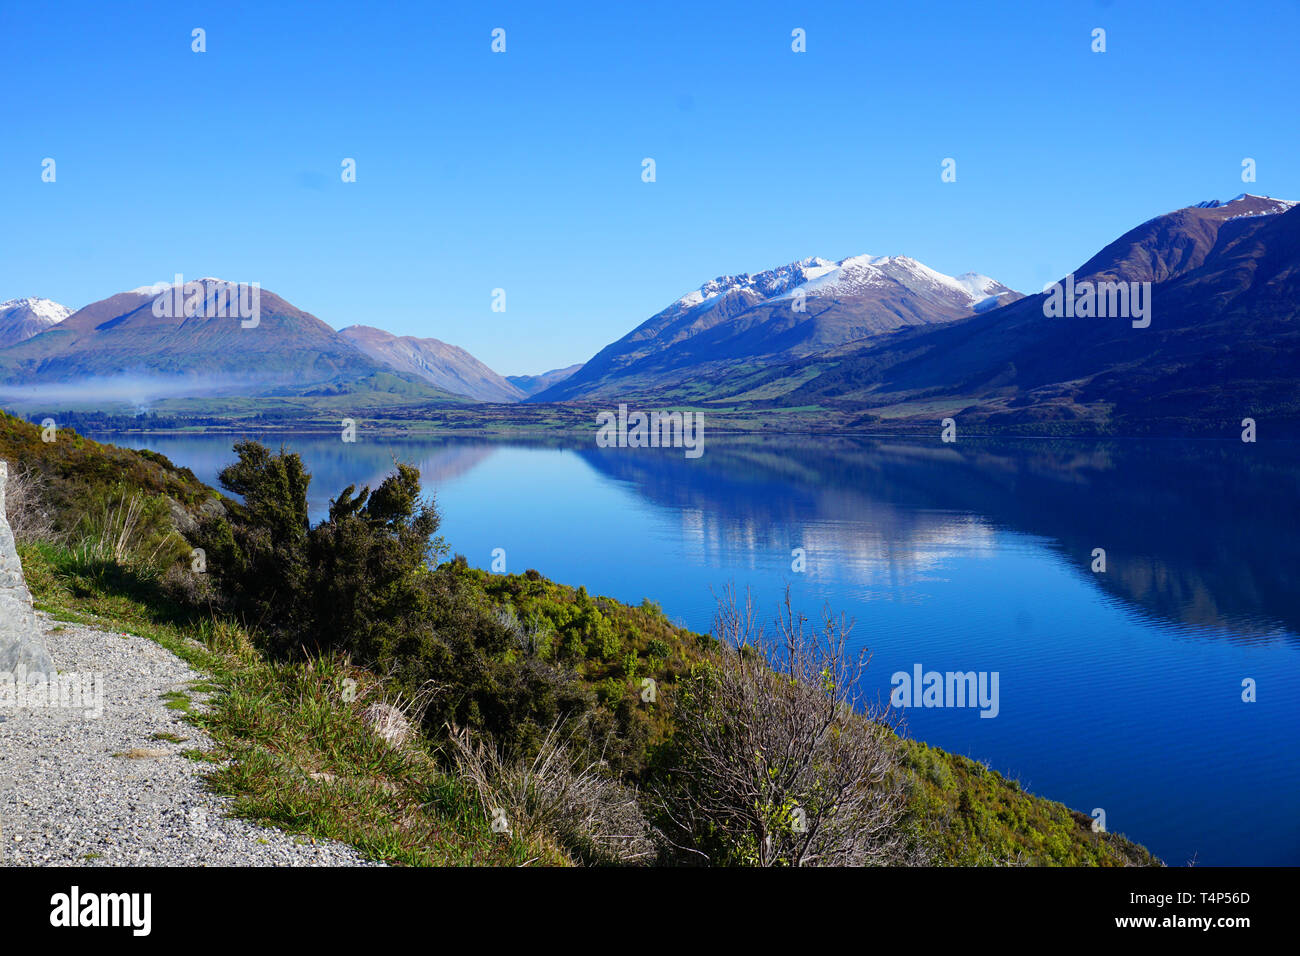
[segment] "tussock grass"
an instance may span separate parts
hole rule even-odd
[[[125,565],[152,566],[164,549],[180,543],[179,536],[170,528],[158,529],[158,507],[150,508],[148,499],[140,493],[123,493],[103,502],[100,508],[86,511],[78,527],[79,541],[77,548],[83,560]]]

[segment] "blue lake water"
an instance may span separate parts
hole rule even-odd
[[[1300,748],[1300,544],[1300,448],[1220,442],[932,442],[710,438],[705,455],[691,461],[672,449],[602,449],[581,442],[533,443],[454,439],[364,439],[352,445],[324,436],[283,438],[311,469],[313,516],[346,484],[376,484],[398,459],[417,465],[443,516],[442,534],[452,549],[485,569],[501,547],[511,573],[533,567],[554,579],[628,602],[658,601],[669,617],[695,630],[709,629],[716,591],[729,582],[752,589],[770,619],[788,583],[797,607],[815,619],[824,604],[855,619],[854,638],[871,649],[867,693],[886,703],[896,670],[998,672],[999,713],[989,720],[971,708],[910,708],[903,712],[910,735],[985,762],[1031,790],[1083,811],[1104,810],[1107,829],[1136,838],[1172,865],[1300,864]],[[230,436],[105,436],[108,441],[158,450],[209,483],[232,458]],[[1106,572],[1091,571],[1093,548],[1106,549]],[[806,571],[792,571],[794,548],[806,553]],[[1246,678],[1255,681],[1257,701],[1241,700]]]

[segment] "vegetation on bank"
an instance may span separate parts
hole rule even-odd
[[[84,432],[139,433],[229,433],[338,434],[342,417],[353,419],[371,435],[555,436],[594,431],[597,414],[614,406],[615,402],[595,400],[557,404],[505,403],[373,403],[366,396],[352,396],[350,402],[340,400],[249,398],[237,403],[218,403],[206,399],[162,400],[150,413],[138,414],[125,403],[114,410],[67,408],[52,414],[61,423]],[[765,399],[708,400],[687,392],[650,393],[627,400],[633,408],[694,411],[704,415],[708,435],[843,435],[936,437],[943,417],[957,417],[964,437],[1058,437],[1089,438],[1139,434],[1204,435],[1185,421],[1163,430],[1140,424],[1116,429],[1105,416],[1063,420],[1012,420],[1005,415],[994,420],[982,412],[967,414],[969,401],[935,401],[869,409],[859,402],[825,401],[796,406],[781,405]],[[30,417],[41,421],[45,411]]]
[[[875,715],[849,711],[854,670],[839,624],[815,629],[787,607],[776,632],[786,655],[764,637],[752,608],[724,599],[712,636],[677,628],[652,602],[631,606],[547,580],[539,574],[493,575],[446,556],[435,507],[419,495],[418,474],[402,465],[375,490],[346,488],[314,527],[306,516],[307,476],[296,456],[242,443],[222,480],[242,501],[217,496],[161,456],[96,445],[63,431],[54,443],[40,443],[39,429],[6,417],[0,424],[4,457],[29,480],[25,508],[44,507],[54,520],[21,535],[20,553],[37,604],[61,616],[131,630],[167,645],[205,675],[207,704],[188,716],[215,737],[210,783],[243,815],[312,837],[345,840],[375,858],[402,864],[714,863],[1150,864],[1146,851],[1116,835],[1091,833],[1090,819],[1028,793],[979,764],[897,736]],[[90,521],[79,491],[103,498],[117,524]],[[385,740],[372,717],[391,713],[403,732]],[[192,548],[203,548],[206,572],[194,573]]]

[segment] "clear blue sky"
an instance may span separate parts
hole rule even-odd
[[[907,254],[949,274],[978,270],[1028,292],[1065,273],[1129,227],[1169,209],[1245,191],[1300,199],[1299,8],[1296,3],[582,3],[558,4],[5,3],[0,5],[0,206],[4,212],[0,297],[43,295],[75,308],[113,293],[180,274],[258,282],[337,328],[358,322],[460,344],[504,374],[535,372],[584,360],[683,293],[722,273],[753,272],[811,255]],[[1241,183],[1242,158],[1258,160],[1258,182]],[[192,28],[207,29],[207,53],[190,52]],[[1092,28],[1107,29],[1107,53],[1090,52]],[[340,182],[342,158],[357,159],[357,183]],[[940,161],[957,159],[957,183],[940,182]],[[492,28],[507,30],[507,53],[490,52]],[[790,52],[793,28],[807,30],[807,53]],[[43,158],[57,160],[57,183],[40,182]],[[642,158],[657,160],[657,183],[641,182]],[[507,289],[507,312],[489,311],[495,287]]]

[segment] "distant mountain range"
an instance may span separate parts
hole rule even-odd
[[[1042,293],[943,327],[906,331],[883,342],[862,341],[726,385],[717,392],[758,391],[782,405],[830,404],[869,408],[886,419],[962,412],[997,428],[1087,423],[1105,430],[1208,432],[1253,416],[1300,423],[1300,214],[1294,203],[1244,194],[1226,203],[1208,202],[1156,217],[1113,241],[1075,271],[1074,282],[1151,282],[1150,327],[1136,329],[1126,318],[1047,318]]]
[[[148,384],[136,391],[156,397],[197,397],[236,393],[243,396],[312,396],[370,392],[402,395],[405,402],[517,402],[529,391],[503,378],[462,349],[431,338],[398,337],[376,328],[356,324],[339,332],[266,289],[259,292],[257,323],[245,323],[220,301],[239,295],[238,284],[210,277],[201,279],[202,304],[198,309],[172,308],[172,287],[142,287],[111,296],[75,311],[45,299],[15,299],[0,306],[0,393],[26,395],[40,388],[57,395],[72,394],[65,386],[88,385],[87,394],[93,396],[100,385],[126,380]],[[529,378],[548,385],[564,376],[562,371]],[[190,294],[182,289],[180,305]],[[116,387],[99,394],[118,393]]]
[[[1150,219],[1104,247],[1068,277],[1071,283],[1150,283],[1148,326],[1120,317],[1057,317],[1044,293],[1026,296],[984,275],[946,276],[906,256],[806,259],[756,274],[719,277],[687,293],[585,362],[536,375],[502,377],[464,350],[436,339],[399,336],[362,324],[338,331],[263,289],[259,324],[249,329],[233,318],[159,317],[153,306],[161,292],[151,287],[118,294],[74,312],[42,298],[0,304],[0,395],[13,388],[137,375],[167,377],[181,389],[224,388],[248,396],[401,395],[401,404],[640,402],[762,409],[830,409],[867,428],[954,416],[997,430],[1052,432],[1221,431],[1225,423],[1259,416],[1300,424],[1300,212],[1292,202],[1245,194],[1227,202],[1204,202]],[[231,284],[202,279],[209,300]]]
[[[597,398],[681,383],[683,378],[717,379],[734,368],[773,365],[908,327],[933,325],[955,321],[1019,298],[1020,294],[991,278],[970,273],[954,279],[905,256],[880,257],[860,256],[834,262],[816,257],[756,274],[719,277],[682,297],[597,354],[576,373],[529,398],[541,402]]]
[[[571,376],[583,367],[583,363],[577,363],[564,368],[551,370],[538,375],[524,375],[506,376],[507,380],[527,396],[534,395]]]
[[[24,397],[42,395],[79,398],[82,404],[125,397],[137,402],[164,398],[295,396],[373,393],[398,394],[411,401],[465,401],[394,371],[359,351],[327,325],[266,290],[261,290],[256,327],[245,327],[238,317],[215,317],[221,297],[237,293],[235,284],[211,278],[199,280],[204,294],[203,307],[187,317],[184,309],[155,309],[155,302],[170,300],[172,290],[146,287],[120,293],[82,308],[56,324],[0,352],[0,394]]]
[[[861,413],[853,422],[864,427],[888,427],[956,415],[991,430],[1049,433],[1118,432],[1223,433],[1251,416],[1300,434],[1300,214],[1295,202],[1245,194],[1226,202],[1208,201],[1150,219],[1107,245],[1069,276],[1073,283],[1150,283],[1149,326],[1139,329],[1125,317],[1051,317],[1044,293],[1024,297],[982,277],[945,278],[906,258],[802,262],[758,276],[720,279],[683,298],[599,354],[570,379],[533,397],[530,401],[618,400],[761,408],[818,408]],[[790,308],[792,293],[803,288],[808,311],[800,316]]]

